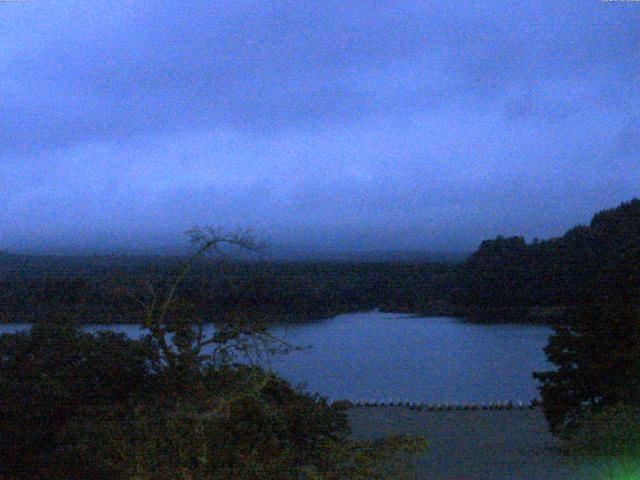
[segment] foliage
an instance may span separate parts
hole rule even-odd
[[[467,260],[459,271],[452,302],[470,306],[481,307],[548,305],[573,305],[583,303],[609,303],[622,300],[626,303],[637,303],[640,290],[640,198],[595,215],[589,226],[578,226],[568,231],[564,236],[543,241],[535,240],[528,245],[523,237],[499,238],[483,242],[478,250]]]
[[[326,452],[324,466],[329,467],[322,471],[312,467],[304,470],[303,478],[310,480],[314,479],[321,480],[382,480],[386,479],[397,480],[415,478],[412,466],[410,464],[411,456],[423,452],[426,448],[426,442],[424,438],[401,435],[389,437],[374,441],[361,441],[348,440],[335,441],[325,444]]]
[[[225,395],[212,397],[210,406],[204,413],[191,403],[178,405],[170,411],[156,408],[139,408],[116,421],[109,419],[95,426],[98,430],[82,436],[95,441],[84,449],[89,457],[99,452],[98,458],[109,458],[113,469],[119,472],[118,478],[157,479],[189,478],[196,479],[313,479],[400,478],[407,471],[406,464],[397,461],[405,454],[422,451],[423,441],[411,438],[391,438],[373,442],[353,441],[348,439],[349,428],[342,408],[327,405],[321,400],[296,393],[285,384],[271,376],[263,376],[260,388],[256,384],[231,396]]]
[[[563,435],[563,446],[565,453],[579,458],[586,457],[606,471],[611,479],[628,478],[636,478],[631,475],[640,474],[640,407],[621,404],[607,406],[598,412],[586,414],[574,430]]]
[[[622,304],[582,305],[566,312],[561,323],[555,327],[555,333],[550,338],[545,350],[548,359],[558,367],[555,371],[536,372],[532,375],[539,380],[545,415],[553,432],[558,433],[563,430],[575,428],[586,413],[621,402],[633,405],[640,405],[640,322],[637,311],[634,307]]]
[[[0,477],[15,478],[40,477],[59,462],[65,446],[60,440],[60,433],[71,419],[90,418],[96,410],[120,404],[124,405],[144,396],[147,389],[151,389],[153,384],[152,352],[146,342],[133,342],[120,335],[105,331],[95,336],[81,332],[76,326],[69,324],[35,325],[29,332],[0,336]]]
[[[446,305],[454,276],[455,265],[423,263],[334,263],[246,261],[231,260],[223,262],[197,261],[180,284],[175,295],[176,312],[188,312],[216,321],[230,315],[259,320],[269,319],[301,321],[321,318],[340,313],[377,308],[395,311],[426,311]],[[162,280],[176,271],[181,259],[154,257],[130,260],[130,264],[123,264],[123,258],[104,258],[99,261],[88,258],[50,258],[26,257],[18,261],[0,260],[0,321],[4,315],[5,321],[48,321],[52,312],[73,315],[81,322],[117,323],[130,322],[140,315],[142,306],[138,300],[147,298],[149,282],[163,290]]]
[[[80,436],[89,442],[82,450],[90,460],[99,451],[97,458],[108,460],[112,471],[118,472],[117,478],[173,479],[178,478],[286,478],[283,473],[295,471],[297,465],[312,455],[320,454],[322,450],[316,448],[317,442],[324,437],[340,434],[348,430],[346,425],[339,422],[343,418],[329,407],[308,397],[289,391],[287,385],[270,385],[277,380],[252,372],[262,377],[261,388],[247,381],[247,372],[231,371],[226,381],[234,385],[234,393],[210,388],[208,396],[201,396],[199,401],[179,401],[170,406],[161,404],[141,405],[120,415],[107,417],[90,425],[91,429]],[[273,396],[274,389],[281,389],[289,398],[278,402]]]
[[[565,452],[576,455],[606,456],[629,459],[640,459],[640,407],[620,404],[603,407],[600,411],[586,414],[574,430],[563,437]]]
[[[177,271],[174,281],[157,286],[148,285],[142,324],[149,333],[139,342],[109,333],[92,336],[69,324],[36,325],[29,332],[0,336],[0,351],[0,477],[12,480],[36,478],[65,479],[99,478],[104,479],[302,479],[401,478],[403,467],[401,460],[424,447],[421,439],[395,438],[372,442],[350,440],[345,408],[295,390],[284,381],[254,365],[237,363],[239,354],[268,354],[282,343],[270,336],[264,325],[244,321],[238,316],[224,316],[210,335],[204,332],[202,319],[176,301],[180,285],[203,254],[213,251],[224,254],[228,246],[253,250],[258,245],[244,233],[225,235],[216,230],[196,230],[191,233],[198,250]]]

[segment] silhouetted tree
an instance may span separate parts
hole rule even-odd
[[[545,352],[550,362],[557,366],[556,371],[534,372],[533,376],[541,382],[540,390],[545,414],[552,432],[559,433],[577,428],[586,413],[597,411],[603,407],[620,403],[640,405],[640,318],[635,307],[624,304],[590,305],[585,304],[567,311],[545,348]]]

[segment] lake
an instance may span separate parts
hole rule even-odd
[[[295,345],[311,347],[273,358],[271,362],[272,369],[294,384],[305,384],[307,392],[316,392],[332,400],[347,399],[354,401],[405,401],[431,403],[489,403],[509,400],[526,402],[539,397],[531,371],[551,369],[542,350],[552,330],[544,326],[501,324],[472,324],[450,317],[424,317],[373,311],[341,315],[317,322],[274,327],[273,333]],[[134,338],[140,337],[141,329],[135,325],[94,325],[86,328],[90,331],[109,329],[125,333]],[[26,324],[0,325],[0,333],[29,328]]]

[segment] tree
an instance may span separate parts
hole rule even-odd
[[[141,479],[203,478],[264,479],[347,479],[402,478],[405,468],[390,468],[402,454],[418,452],[425,448],[424,439],[400,436],[373,442],[348,440],[350,430],[346,414],[347,405],[328,405],[325,399],[294,390],[287,382],[264,370],[253,360],[262,354],[269,355],[288,345],[269,334],[265,325],[247,321],[236,316],[227,317],[215,324],[216,329],[207,336],[204,332],[202,319],[171,315],[175,296],[181,283],[195,263],[210,252],[226,257],[225,246],[256,252],[261,246],[246,232],[226,235],[215,229],[195,229],[189,232],[197,251],[179,269],[173,282],[161,294],[150,288],[151,298],[142,325],[150,331],[149,339],[157,348],[168,394],[160,409],[140,410],[124,426],[125,436],[115,436],[116,443],[111,450],[120,452],[119,469]],[[246,355],[250,365],[237,364],[238,354]]]
[[[546,357],[558,367],[555,371],[534,372],[533,376],[541,382],[540,390],[545,414],[552,433],[569,432],[576,429],[586,414],[599,411],[603,407],[617,404],[640,405],[640,321],[635,307],[619,303],[604,305],[582,305],[567,311],[545,348]]]
[[[76,325],[35,325],[30,332],[0,336],[0,478],[11,480],[39,478],[80,480],[85,478],[153,480],[193,479],[240,479],[317,480],[402,478],[403,469],[392,468],[395,461],[424,448],[424,439],[396,436],[374,442],[351,440],[345,404],[328,404],[325,399],[299,391],[255,362],[239,363],[239,356],[269,355],[286,344],[272,337],[263,325],[256,325],[236,316],[225,317],[206,335],[203,320],[174,299],[189,270],[210,251],[224,257],[229,247],[255,251],[259,246],[247,233],[223,234],[217,229],[191,231],[196,252],[179,267],[173,280],[158,286],[149,285],[142,325],[149,333],[137,342],[115,334],[88,335]]]
[[[95,336],[82,332],[77,325],[67,323],[35,324],[30,331],[0,336],[0,478],[53,478],[51,472],[64,463],[66,444],[60,437],[70,421],[90,421],[98,411],[114,406],[139,402],[149,390],[153,391],[153,371],[148,367],[152,352],[148,343],[133,341],[112,332],[103,332]],[[83,467],[79,470],[66,468],[67,478],[75,478],[70,472],[92,472]]]
[[[638,293],[640,289],[640,199],[635,199],[610,210],[606,210],[596,214],[588,226],[577,226],[569,230],[561,237],[526,244],[522,237],[499,238],[484,242],[461,266],[458,273],[457,288],[451,299],[457,304],[496,312],[503,308],[547,305],[552,306],[585,303],[612,303],[622,300],[627,303],[638,303]]]

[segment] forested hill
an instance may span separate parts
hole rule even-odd
[[[478,250],[462,265],[458,275],[457,286],[452,295],[453,302],[461,305],[482,307],[543,306],[588,303],[603,303],[622,300],[627,303],[637,303],[640,296],[640,199],[634,199],[615,208],[595,214],[589,226],[579,226],[569,230],[563,237],[527,244],[523,237],[499,238],[483,242]]]

